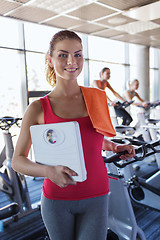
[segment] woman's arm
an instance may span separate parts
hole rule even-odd
[[[139,101],[140,102],[133,102],[132,105],[136,106],[141,105],[145,107],[148,105],[148,102],[143,100],[136,91],[135,93],[135,98],[136,96]],[[129,95],[129,91],[126,91],[125,96],[125,97],[127,101],[131,101],[132,99],[130,93]]]
[[[133,146],[132,145],[122,144],[118,144],[108,140],[105,137],[103,141],[102,149],[107,151],[111,151],[115,153],[121,152],[126,150],[128,153],[129,154],[122,155],[121,158],[123,160],[129,159],[133,157],[134,155],[135,157],[135,150]]]
[[[121,101],[125,101],[125,99],[118,94],[111,86],[107,81],[107,86],[114,95],[115,96],[121,100]]]
[[[140,102],[145,102],[139,95],[136,91],[136,94],[135,95]]]
[[[108,101],[111,106],[116,105],[116,103],[115,105],[107,95],[107,97]]]
[[[44,171],[43,173],[44,168],[35,163],[34,163],[28,159],[28,154],[32,143],[31,140],[30,130],[30,126],[38,124],[41,124],[40,119],[40,105],[37,100],[29,106],[23,118],[21,128],[20,134],[17,142],[15,150],[13,156],[12,162],[12,166],[14,170],[22,173],[28,175],[36,176],[40,174],[42,174],[44,177]],[[37,172],[40,170],[41,170],[39,173]],[[42,122],[43,124],[43,119]]]
[[[149,103],[149,102],[144,100],[140,97],[138,93],[136,93],[136,95],[137,99],[141,102],[137,103],[137,105],[142,105],[143,107],[147,107]]]
[[[32,143],[31,140],[30,130],[30,126],[38,124],[42,124],[44,123],[43,116],[43,112],[41,106],[40,101],[36,101],[30,105],[27,110],[23,118],[20,134],[17,142],[12,161],[12,168],[16,171],[22,173],[22,174],[31,176],[49,178],[50,180],[56,184],[61,187],[65,187],[70,184],[74,185],[77,183],[76,182],[72,180],[70,176],[76,176],[76,173],[70,169],[66,167],[62,166],[50,166],[39,164],[35,162],[34,162],[28,158],[28,154]]]

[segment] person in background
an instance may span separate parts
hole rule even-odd
[[[121,156],[122,159],[127,159],[133,157],[135,153],[134,147],[126,144],[121,145],[108,140],[103,136],[115,136],[114,129],[111,124],[109,113],[104,121],[106,125],[104,128],[104,135],[94,123],[94,113],[95,109],[89,108],[87,97],[94,96],[106,98],[105,92],[98,89],[78,86],[77,79],[83,68],[83,51],[81,38],[76,33],[66,30],[55,33],[50,42],[48,53],[46,54],[47,76],[47,80],[54,88],[49,94],[30,104],[25,113],[23,119],[20,133],[15,150],[12,162],[13,169],[26,175],[38,177],[44,177],[43,190],[41,200],[41,210],[43,220],[51,240],[84,240],[88,239],[97,240],[106,240],[107,232],[107,219],[108,197],[109,187],[107,171],[102,155],[101,150],[112,151],[116,153],[127,150],[128,154]],[[87,179],[82,182],[75,182],[72,177],[78,174],[68,167],[59,165],[53,166],[44,165],[34,162],[27,157],[31,146],[30,126],[40,124],[57,123],[75,121],[79,122],[86,168],[87,172]],[[97,125],[102,123],[103,113],[99,118]]]
[[[130,83],[129,84],[129,89],[125,91],[123,95],[126,100],[129,101],[133,101],[131,100],[137,98],[138,100],[139,101],[135,101],[134,100],[133,105],[137,106],[141,106],[146,107],[148,106],[149,102],[142,99],[139,95],[136,90],[139,88],[139,81],[136,79],[135,79]]]
[[[115,97],[119,99],[123,102],[127,101],[121,96],[113,89],[108,81],[110,78],[111,72],[110,74],[110,69],[107,67],[106,67],[102,69],[100,73],[100,80],[95,80],[92,82],[92,86],[98,88],[102,90],[105,90],[107,88],[113,93]],[[122,118],[122,125],[129,125],[132,121],[133,120],[129,113],[123,108],[119,108],[117,103],[115,102],[117,101],[112,101],[107,95],[108,100],[110,105],[114,107],[116,114],[118,117]]]
[[[123,93],[123,97],[128,101],[130,101],[134,100],[134,101],[130,107],[130,109],[129,110],[133,120],[131,124],[133,126],[136,128],[139,128],[139,125],[143,118],[142,115],[142,113],[145,113],[145,111],[149,105],[150,104],[149,102],[142,99],[137,92],[137,90],[139,87],[139,81],[136,79],[133,80],[133,81],[129,83],[129,88]]]

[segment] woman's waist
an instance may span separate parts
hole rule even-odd
[[[50,199],[60,199],[73,200],[93,197],[102,195],[108,193],[109,189],[108,177],[106,173],[102,176],[97,178],[96,174],[93,179],[87,179],[86,181],[82,182],[77,182],[77,184],[75,185],[68,185],[67,187],[63,188],[61,188],[52,182],[48,179],[45,179],[43,185],[43,192],[46,197]]]

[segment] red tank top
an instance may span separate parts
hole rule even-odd
[[[101,88],[102,86],[101,85],[101,81],[100,80],[96,80],[98,81],[98,87]],[[107,86],[107,83],[106,81],[103,87],[103,89],[104,91]]]
[[[108,176],[106,167],[101,154],[102,144],[104,136],[96,131],[93,126],[89,117],[90,116],[82,117],[83,118],[66,119],[56,116],[52,110],[48,96],[46,96],[40,99],[43,110],[44,116],[44,124],[63,122],[76,121],[79,123],[81,135],[84,154],[85,162],[87,173],[87,179],[83,182],[79,182],[74,186],[70,185],[65,188],[61,188],[48,179],[46,177],[43,184],[43,192],[45,197],[49,199],[62,200],[77,200],[89,198],[104,195],[108,193],[109,189]]]

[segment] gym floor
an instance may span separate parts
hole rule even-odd
[[[40,210],[39,210],[35,212],[18,220],[19,221],[14,221],[10,223],[5,227],[3,232],[0,232],[0,239],[3,240],[46,240],[50,239],[47,236],[45,228],[43,222],[41,218]],[[137,220],[137,223],[139,226],[144,232],[147,240],[160,240],[160,212],[137,206],[134,206],[135,215]],[[31,200],[32,204],[40,204],[40,200],[41,194],[42,189],[43,179],[38,178],[34,179],[31,177],[26,177]],[[9,203],[9,201],[4,193],[0,192],[0,207],[2,207]]]

